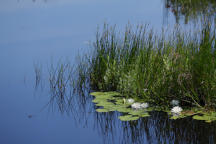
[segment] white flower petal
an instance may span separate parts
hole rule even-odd
[[[172,113],[176,114],[180,114],[183,109],[181,107],[177,106],[176,106],[172,108],[171,111]]]
[[[140,109],[141,107],[141,103],[135,102],[137,103],[134,103],[130,106],[135,109]]]
[[[126,100],[128,101],[126,102],[130,103],[134,103],[135,102],[134,99],[131,98]]]
[[[178,106],[179,105],[179,101],[177,100],[173,100],[169,103],[173,106]]]
[[[148,103],[142,103],[141,106],[141,108],[147,108],[149,106]]]

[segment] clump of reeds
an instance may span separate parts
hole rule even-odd
[[[125,96],[137,98],[159,105],[168,105],[172,99],[177,99],[181,101],[183,105],[191,105],[212,107],[216,108],[216,47],[215,28],[212,29],[211,25],[205,24],[200,31],[188,33],[180,31],[182,29],[177,28],[167,35],[164,30],[160,33],[156,33],[147,26],[140,25],[134,30],[131,26],[127,26],[123,35],[121,35],[112,27],[105,25],[103,31],[97,33],[94,45],[95,53],[88,59],[89,65],[89,74],[91,86],[94,90],[109,91],[114,90],[120,92]]]

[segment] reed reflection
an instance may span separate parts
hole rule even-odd
[[[112,143],[114,138],[116,143],[171,143],[192,143],[190,144],[199,143],[213,143],[216,141],[215,134],[216,123],[207,124],[203,122],[194,120],[192,118],[188,118],[177,120],[170,120],[166,113],[160,112],[152,112],[151,117],[139,119],[138,121],[121,122],[115,117],[109,117],[109,115],[102,114],[98,114],[97,118],[100,130],[104,130],[106,135],[104,135],[105,143]],[[118,135],[114,132],[118,132],[120,135],[120,137],[115,137]],[[111,120],[107,123],[107,120]],[[110,131],[112,135],[109,134]]]
[[[211,21],[212,21],[216,20],[216,1],[214,0],[189,0],[191,1],[185,0],[164,0],[164,5],[165,11],[169,11],[175,16],[176,22],[177,23],[181,22],[182,19],[186,25],[189,21],[195,21],[206,18],[211,19]],[[167,12],[166,13],[167,15]]]

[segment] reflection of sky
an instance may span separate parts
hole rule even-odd
[[[38,62],[43,64],[47,69],[47,63],[52,59],[55,63],[60,58],[74,59],[81,48],[88,48],[84,42],[89,40],[93,40],[96,32],[97,25],[101,26],[105,21],[111,24],[117,24],[117,27],[122,28],[129,22],[133,24],[142,23],[148,23],[157,28],[161,27],[163,15],[161,1],[155,0],[75,0],[47,0],[47,3],[40,0],[36,0],[34,3],[30,0],[0,0],[0,64],[1,68],[0,73],[0,111],[1,115],[0,132],[0,143],[10,144],[11,143],[27,143],[31,144],[46,143],[88,143],[100,143],[101,139],[98,139],[99,136],[91,128],[84,128],[76,127],[71,117],[63,117],[51,114],[47,116],[38,112],[47,101],[47,95],[33,97],[33,92],[34,74],[33,63]],[[36,118],[28,119],[26,115],[36,113]],[[80,135],[84,135],[86,138],[79,138]]]
[[[127,24],[129,20],[132,23],[142,23],[140,22],[150,23],[156,27],[161,27],[162,21],[162,7],[161,2],[156,0],[152,0],[147,2],[142,0],[137,0],[133,1],[129,0],[123,1],[119,0],[119,1],[114,0],[106,1],[97,0],[89,1],[85,0],[83,1],[79,0],[73,1],[66,0],[61,1],[59,0],[49,1],[46,3],[39,1],[34,2],[29,2],[26,4],[20,0],[20,2],[8,2],[4,1],[6,2],[1,2],[0,11],[0,16],[1,20],[0,29],[1,32],[0,37],[0,43],[8,43],[20,41],[37,40],[60,37],[68,36],[73,37],[86,37],[86,40],[90,40],[95,31],[97,24],[101,25],[106,21],[113,24],[117,24],[120,26]]]

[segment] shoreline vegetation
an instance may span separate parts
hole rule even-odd
[[[126,121],[136,120],[142,117],[148,117],[151,111],[160,111],[167,112],[171,119],[176,119],[191,116],[195,119],[211,122],[216,120],[216,31],[216,27],[206,22],[198,29],[185,32],[178,26],[173,29],[163,30],[159,33],[157,33],[147,25],[140,25],[135,28],[128,24],[123,34],[114,27],[104,24],[102,31],[97,30],[96,39],[93,45],[93,51],[83,56],[79,56],[76,64],[72,65],[69,63],[58,63],[56,68],[52,64],[49,72],[50,96],[50,102],[47,104],[53,107],[56,102],[60,113],[75,111],[77,105],[84,110],[87,106],[87,99],[92,101],[96,107],[96,112],[105,112],[118,111],[120,115],[119,120]],[[38,74],[36,70],[36,81],[38,81]]]
[[[197,114],[195,118],[209,122],[216,119],[216,115],[215,111],[216,107],[216,48],[215,27],[207,23],[206,23],[201,26],[200,30],[187,32],[183,32],[178,26],[173,31],[168,33],[164,30],[159,34],[152,29],[149,29],[147,25],[140,25],[133,29],[129,24],[125,29],[124,34],[120,33],[113,27],[105,23],[102,32],[97,31],[96,40],[93,44],[94,51],[92,55],[86,56],[84,60],[80,63],[80,67],[85,67],[83,73],[81,68],[79,71],[81,76],[89,80],[90,89],[97,92],[109,92],[114,91],[121,95],[123,99],[129,99],[131,98],[138,102],[145,102],[152,106],[160,107],[160,109],[170,113],[170,103],[173,99],[179,101],[181,114],[177,117],[173,117],[174,119]],[[114,99],[105,99],[105,104]],[[101,110],[100,108],[99,112],[107,112],[110,110]],[[98,97],[98,93],[93,93],[93,95]],[[134,119],[127,115],[125,116]],[[182,111],[181,106],[184,110]]]

